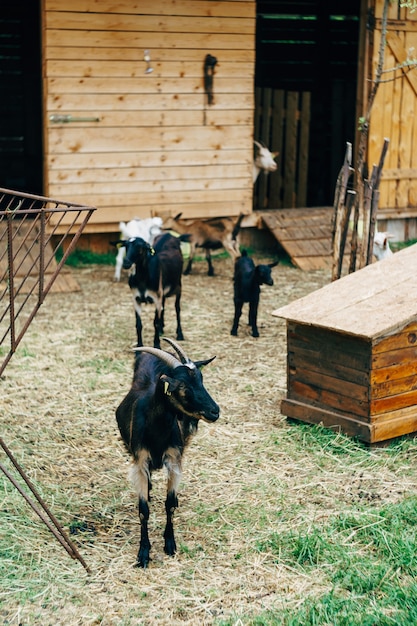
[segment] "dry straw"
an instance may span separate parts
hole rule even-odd
[[[125,277],[119,285],[112,282],[113,268],[90,267],[72,271],[82,288],[81,293],[50,294],[1,380],[2,407],[2,436],[80,550],[93,573],[89,577],[78,562],[72,561],[8,482],[4,480],[1,531],[11,547],[3,562],[3,572],[10,572],[10,581],[3,583],[1,617],[8,624],[94,625],[213,624],[229,619],[231,624],[248,624],[248,616],[270,609],[296,608],[309,596],[319,595],[328,588],[325,572],[309,575],[265,547],[272,533],[304,530],[361,497],[384,503],[398,500],[417,478],[388,455],[383,466],[379,451],[355,457],[355,445],[342,436],[331,443],[342,452],[339,456],[313,443],[307,431],[288,424],[278,408],[286,387],[286,323],[271,316],[271,311],[329,282],[329,276],[322,272],[307,273],[281,265],[274,269],[275,286],[263,289],[259,314],[260,339],[252,339],[243,315],[238,338],[229,336],[233,314],[231,260],[215,259],[217,277],[206,277],[204,263],[196,264],[195,274],[184,278],[182,312],[186,351],[194,359],[218,356],[204,371],[205,385],[221,407],[221,419],[212,426],[202,424],[184,459],[184,473],[179,495],[179,509],[175,517],[178,553],[173,559],[163,554],[165,476],[156,473],[152,495],[150,526],[153,561],[145,572],[134,567],[139,537],[139,524],[134,493],[127,481],[129,461],[118,434],[114,412],[130,386],[135,335],[133,305]],[[153,307],[144,307],[144,339],[150,343],[153,335]],[[166,301],[166,334],[174,337],[175,321],[173,301]]]

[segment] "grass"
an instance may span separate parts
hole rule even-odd
[[[80,249],[76,248],[68,257],[64,265],[75,268],[93,264],[100,265],[115,265],[116,254],[112,252],[106,253],[96,253],[86,249]],[[58,262],[62,259],[63,253],[62,249],[59,249],[56,255],[56,258]]]
[[[275,285],[262,291],[260,310],[260,338],[254,341],[243,323],[237,339],[230,336],[233,291],[230,259],[214,258],[216,277],[206,277],[205,261],[197,262],[194,274],[184,277],[182,309],[186,351],[194,358],[218,357],[203,373],[207,388],[221,406],[221,417],[215,425],[202,424],[186,455],[175,522],[178,555],[169,559],[163,551],[165,476],[155,472],[150,522],[153,561],[145,572],[134,567],[140,531],[135,496],[126,478],[129,462],[117,431],[113,412],[130,387],[135,329],[131,299],[126,282],[114,283],[112,266],[84,266],[72,270],[82,289],[79,293],[49,295],[0,380],[2,396],[1,429],[5,441],[93,571],[89,576],[78,561],[72,560],[4,475],[0,476],[0,624],[32,626],[131,626],[176,624],[214,626],[356,626],[417,624],[416,562],[417,494],[417,439],[404,438],[384,448],[371,450],[354,440],[321,427],[289,422],[279,413],[279,403],[286,390],[286,325],[268,312],[329,282],[329,276],[322,272],[306,273],[281,264],[273,270]],[[153,308],[143,307],[145,341],[153,336]],[[175,325],[172,302],[166,301],[167,334],[173,336]],[[1,462],[12,472],[11,463],[3,456]]]

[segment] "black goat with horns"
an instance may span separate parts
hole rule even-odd
[[[131,389],[115,412],[120,432],[127,449],[133,457],[133,465],[131,471],[131,478],[139,497],[139,515],[141,526],[141,535],[137,561],[138,566],[146,568],[150,560],[150,543],[148,533],[149,507],[149,498],[152,471],[165,467],[168,473],[167,492],[165,504],[166,516],[166,524],[164,534],[164,549],[166,554],[173,555],[176,551],[173,523],[174,512],[178,505],[177,491],[181,476],[181,464],[183,453],[192,436],[197,430],[199,420],[214,422],[219,418],[220,409],[204,387],[200,369],[216,358],[192,362],[173,339],[164,338],[174,349],[177,356],[160,349],[149,347],[137,347],[133,380]]]

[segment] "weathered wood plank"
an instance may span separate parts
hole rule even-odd
[[[59,61],[64,60],[72,60],[78,62],[81,58],[85,61],[92,61],[101,60],[111,62],[121,61],[128,62],[132,61],[143,67],[143,50],[136,47],[106,47],[86,46],[82,41],[79,46],[74,46],[63,47],[59,45],[51,45],[45,51],[45,60],[55,60]],[[220,56],[221,63],[239,63],[246,64],[247,69],[251,72],[255,53],[254,48],[250,47],[246,49],[221,49]],[[156,71],[160,71],[161,65],[164,62],[174,63],[172,49],[159,47],[157,52],[153,53],[152,64]],[[175,56],[176,62],[180,63],[190,61],[196,63],[196,52],[194,48],[177,48],[175,50]],[[153,45],[152,50],[156,50]]]
[[[103,31],[115,33],[119,31],[125,32],[134,31],[161,33],[175,33],[177,37],[179,33],[194,34],[221,32],[226,32],[232,34],[253,34],[253,28],[254,16],[252,15],[248,18],[243,17],[211,16],[207,20],[207,16],[183,15],[177,16],[173,14],[165,15],[151,14],[147,15],[141,14],[139,20],[135,13],[125,14],[110,12],[100,12],[90,13],[86,12],[56,11],[49,10],[46,14],[45,25],[46,29],[63,30],[75,30]]]
[[[98,174],[96,170],[116,168],[139,168],[143,169],[150,168],[171,168],[183,166],[188,167],[217,166],[226,167],[230,165],[236,166],[242,166],[242,162],[247,167],[252,167],[252,161],[248,156],[248,150],[237,150],[225,149],[209,150],[204,149],[192,151],[177,151],[171,150],[156,152],[139,150],[132,152],[78,153],[74,159],[74,154],[55,154],[50,156],[48,162],[48,168],[60,170],[70,170],[86,169],[90,170],[94,180]]]
[[[374,384],[371,389],[372,399],[374,400],[388,398],[394,395],[397,396],[403,396],[408,393],[417,390],[417,377],[414,371],[411,374],[409,369],[410,375],[404,378],[398,378],[383,382],[378,384]],[[408,399],[405,406],[409,406]]]
[[[379,384],[391,381],[400,380],[411,375],[415,376],[415,367],[414,363],[407,362],[405,363],[400,363],[391,366],[375,369],[374,367],[370,372],[370,385],[373,387]]]
[[[114,218],[115,215],[122,215],[126,221],[137,217],[142,218],[158,215],[162,216],[170,214],[175,215],[186,210],[187,216],[198,218],[207,218],[214,217],[235,216],[239,215],[243,210],[245,205],[243,201],[237,201],[227,205],[227,216],[224,201],[215,202],[189,203],[185,205],[176,204],[168,205],[164,203],[150,205],[131,202],[130,204],[109,204],[113,198],[107,198],[107,205],[104,205],[97,209],[97,222],[93,224],[87,223],[83,233],[90,234],[97,234],[97,223],[99,223],[100,232],[106,233],[111,232],[111,233],[118,232],[118,223],[116,224]],[[55,234],[61,234],[66,231],[68,220],[66,216],[54,230]]]
[[[125,167],[120,167],[101,169],[84,169],[80,166],[76,169],[66,169],[65,173],[58,169],[51,169],[49,173],[49,184],[75,184],[83,185],[92,184],[91,190],[103,183],[113,182],[131,184],[135,182],[142,185],[145,181],[154,188],[168,181],[167,189],[173,183],[177,184],[186,178],[188,185],[194,180],[199,180],[201,185],[206,183],[202,181],[212,180],[219,186],[222,179],[230,179],[231,183],[250,176],[252,172],[249,164],[195,166],[184,172],[183,168],[176,166],[169,167],[164,164],[158,167],[141,167],[137,168]],[[145,186],[139,188],[146,190]],[[128,186],[125,191],[129,190]]]
[[[355,364],[337,362],[323,359],[322,355],[318,352],[297,347],[293,344],[291,345],[287,360],[289,368],[298,370],[296,372],[301,372],[305,370],[309,370],[322,373],[327,376],[334,376],[341,379],[364,386],[369,386],[369,375],[365,369],[354,369]]]
[[[417,391],[415,389],[398,395],[385,397],[378,399],[372,399],[370,405],[370,415],[378,415],[385,412],[392,411],[417,405]]]
[[[104,77],[54,78],[46,79],[47,88],[50,95],[71,93],[116,94],[151,94],[156,92],[160,94],[197,93],[205,93],[202,78],[191,77],[167,78],[160,81],[157,85],[143,74],[136,77],[128,78],[113,77],[110,81]],[[253,77],[247,75],[234,78],[216,76],[215,83],[215,94],[235,92],[240,93],[252,93],[253,87]]]
[[[364,422],[360,419],[323,407],[311,406],[310,404],[294,398],[288,398],[281,401],[281,412],[288,417],[312,424],[318,424],[322,423],[325,427],[344,432],[344,433],[353,437],[358,437],[363,441],[369,443],[373,439],[372,434],[374,430],[374,424]]]
[[[119,93],[105,94],[78,93],[74,92],[70,93],[49,95],[47,99],[47,111],[51,113],[57,112],[72,113],[83,111],[93,111],[99,117],[103,111],[143,111],[196,110],[202,113],[204,106],[204,100],[201,93],[193,93],[185,94],[181,93],[161,94],[154,93],[142,94]],[[218,111],[229,109],[236,110],[236,95],[225,93],[212,105],[207,113],[207,121],[211,112],[214,115]],[[239,99],[239,107],[244,111],[252,111],[253,107],[252,94],[240,94]]]
[[[376,354],[406,347],[414,346],[417,342],[417,322],[413,322],[408,325],[400,332],[382,339],[374,344],[373,349],[373,354]]]
[[[179,48],[177,33],[169,33],[132,31],[128,32],[122,31],[95,31],[85,30],[81,31],[63,30],[45,30],[45,42],[47,46],[64,47],[100,47],[104,48],[121,47],[135,48],[141,50],[148,49],[152,50],[164,48],[172,50]],[[202,51],[202,61],[204,60],[205,50],[209,50],[214,56],[223,49],[236,50],[234,49],[255,50],[254,36],[250,34],[203,33],[181,33],[181,48]]]
[[[93,197],[106,192],[120,196],[136,194],[147,195],[152,194],[152,198],[158,193],[161,198],[171,194],[176,194],[176,197],[191,197],[191,193],[200,197],[209,195],[214,198],[217,192],[221,192],[229,194],[229,191],[233,191],[244,186],[246,180],[242,178],[207,178],[202,181],[198,179],[188,179],[181,176],[176,178],[162,179],[156,181],[152,179],[132,181],[104,180],[97,182],[80,182],[76,183],[70,181],[54,183],[50,181],[51,186],[54,190],[55,197],[69,197],[69,193],[74,200],[74,194],[85,196],[89,194]]]
[[[143,77],[145,65],[140,54],[136,52],[135,58],[119,60],[92,60],[87,58],[77,59],[53,59],[46,61],[45,67],[48,76],[52,78],[80,77],[101,77],[122,78]],[[163,61],[159,59],[158,53],[153,61],[152,59],[153,79],[158,78],[195,78],[202,79],[202,66],[201,59],[196,59],[184,61],[171,57]],[[223,60],[216,66],[215,79],[219,78],[254,77],[254,68],[248,67],[247,63],[233,61],[229,62]]]
[[[141,128],[132,127],[128,134],[124,128],[102,128],[90,126],[83,128],[83,132],[71,126],[56,128],[51,128],[49,132],[49,150],[51,154],[58,153],[87,153],[111,151],[116,152],[132,151],[136,148],[160,152],[169,150],[182,151],[198,150],[202,146],[206,149],[218,150],[220,146],[232,145],[237,149],[245,150],[250,142],[250,129],[235,126],[221,127],[199,127],[197,132],[196,128],[186,127],[149,128],[145,134]]]
[[[239,189],[229,190],[227,194],[227,202],[225,202],[225,195],[224,190],[199,190],[164,192],[149,192],[117,194],[113,197],[111,192],[113,188],[109,185],[100,189],[105,195],[97,194],[88,194],[88,199],[90,199],[90,206],[99,207],[96,212],[99,220],[104,207],[114,206],[114,197],[118,198],[118,207],[127,207],[131,206],[138,207],[144,206],[156,211],[156,207],[160,207],[159,210],[165,205],[172,206],[176,213],[195,206],[201,206],[205,203],[221,203],[223,211],[220,215],[227,215],[230,207],[231,213],[236,205],[242,209],[248,199],[250,192]],[[75,203],[82,205],[87,196],[77,193],[77,186],[74,186],[71,199]],[[53,191],[60,191],[53,186],[51,187]],[[190,217],[196,214],[190,213]],[[109,191],[106,195],[106,189]]]
[[[252,111],[218,110],[214,111],[210,109],[204,114],[201,103],[197,110],[185,112],[179,110],[175,111],[167,110],[160,111],[156,110],[137,111],[113,111],[105,112],[101,111],[96,115],[99,120],[99,127],[139,127],[146,128],[150,127],[191,126],[200,126],[205,118],[206,126],[247,126],[252,118]],[[98,123],[77,121],[77,117],[85,118],[91,116],[91,111],[85,110],[77,110],[71,109],[71,115],[75,118],[71,123],[71,128],[80,128],[93,127]],[[63,122],[56,127],[66,126],[67,122]]]
[[[256,17],[256,6],[254,2],[246,2],[242,0],[228,0],[204,2],[197,2],[193,0],[154,0],[150,2],[143,0],[136,1],[133,6],[131,0],[82,0],[72,0],[71,5],[72,11],[83,12],[106,12],[127,14],[138,11],[142,15],[177,15],[209,17],[229,16]],[[59,11],[63,9],[62,0],[48,0],[48,8],[52,11]]]
[[[351,355],[356,359],[356,364],[351,366],[360,369],[364,367],[370,370],[371,358],[371,343],[359,338],[335,332],[332,329],[328,329],[306,324],[298,324],[289,320],[287,323],[287,336],[289,344],[299,347],[308,348],[314,350],[319,350],[321,355],[327,359],[331,358],[337,362],[346,363],[346,355]]]
[[[395,420],[387,421],[381,421],[373,424],[373,431],[372,442],[379,442],[400,437],[404,435],[415,433],[417,432],[417,416],[415,412],[414,415],[406,417],[408,418],[401,417]]]
[[[337,378],[337,377],[325,374],[323,370],[318,372],[314,370],[302,368],[297,368],[296,370],[290,369],[289,374],[290,387],[292,391],[297,390],[301,384],[308,387],[315,393],[317,393],[316,400],[322,402],[328,406],[339,407],[343,406],[348,412],[357,413],[357,404],[364,415],[367,415],[368,386]],[[335,404],[333,398],[337,398]]]
[[[397,365],[401,363],[404,364],[408,363],[410,364],[414,364],[416,374],[417,376],[417,345],[412,346],[414,347],[400,348],[392,351],[373,354],[372,359],[372,369],[384,368]]]

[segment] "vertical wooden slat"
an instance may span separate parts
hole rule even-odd
[[[269,147],[270,145],[271,118],[272,96],[272,89],[268,88],[263,90],[262,112],[262,116],[259,140]],[[268,197],[267,193],[268,189],[268,177],[262,171],[258,179],[259,182],[258,187],[258,205],[262,208],[266,208],[268,204]]]
[[[285,166],[284,207],[289,208],[294,207],[296,173],[297,119],[297,102],[298,96],[297,92],[287,92],[286,122],[285,145]]]
[[[307,205],[307,186],[308,166],[309,144],[310,115],[311,95],[309,92],[304,92],[301,95],[300,135],[299,146],[299,165],[297,198],[296,207],[303,207]]]
[[[284,126],[284,90],[275,90],[273,96],[273,114],[272,125],[271,144],[270,149],[274,152],[279,152],[279,156],[277,157],[278,169],[276,173],[269,178],[269,207],[276,208],[282,208],[281,190],[282,186],[282,168],[283,148]]]

